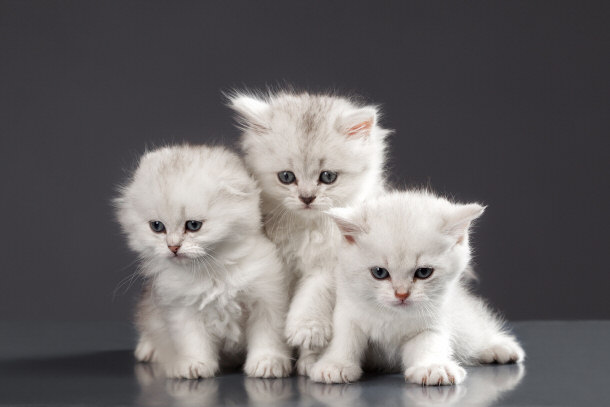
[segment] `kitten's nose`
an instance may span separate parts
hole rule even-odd
[[[402,301],[406,300],[409,297],[410,293],[408,292],[401,292],[395,291],[395,297],[401,300]]]
[[[168,246],[169,250],[173,252],[174,254],[178,254],[177,253],[181,246]]]
[[[316,196],[306,196],[308,197],[303,196],[299,196],[299,199],[304,203],[307,205],[308,205],[316,199]]]

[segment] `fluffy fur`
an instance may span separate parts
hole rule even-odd
[[[262,188],[262,204],[266,234],[277,244],[291,281],[292,298],[286,324],[286,336],[290,345],[301,348],[296,370],[301,374],[306,374],[321,348],[327,345],[332,333],[332,310],[334,303],[333,277],[337,253],[341,240],[337,227],[323,212],[333,207],[351,205],[384,190],[383,172],[386,130],[378,126],[378,111],[376,107],[360,105],[346,98],[326,95],[283,93],[266,95],[234,94],[230,99],[230,105],[238,114],[238,119],[243,131],[241,142],[246,164]],[[282,183],[277,174],[289,170],[294,176],[294,182]],[[325,170],[337,175],[333,183],[322,183],[321,175]],[[300,197],[314,199],[309,204]]]
[[[331,343],[319,361],[311,368],[310,377],[317,382],[352,382],[361,376],[363,363],[382,369],[402,369],[407,381],[425,385],[443,385],[463,382],[466,373],[459,363],[469,364],[521,362],[525,354],[514,337],[504,330],[502,322],[490,312],[483,302],[468,291],[465,276],[471,257],[468,236],[469,225],[485,211],[479,204],[455,204],[426,192],[394,192],[353,208],[333,208],[330,212],[344,236],[337,276],[337,301],[334,314],[334,335]],[[383,279],[374,278],[370,269],[375,267],[385,268],[390,275]],[[426,279],[416,278],[417,268],[433,268],[432,274]]]
[[[236,155],[221,147],[178,146],[162,148],[145,154],[128,184],[122,188],[116,203],[118,217],[130,248],[138,254],[141,261],[141,272],[146,281],[136,317],[140,338],[135,353],[139,361],[160,361],[168,377],[193,379],[213,376],[219,369],[220,354],[226,360],[238,358],[247,351],[244,371],[251,377],[281,377],[290,374],[289,350],[283,339],[284,320],[288,302],[288,294],[282,267],[274,246],[263,234],[259,206],[259,190]],[[155,233],[150,227],[150,221],[161,221],[165,227],[165,232]],[[187,230],[186,223],[191,220],[202,221],[201,229],[195,231]]]

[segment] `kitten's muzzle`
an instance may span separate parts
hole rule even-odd
[[[170,251],[176,255],[177,255],[178,252],[181,246],[168,246],[168,248]]]
[[[303,196],[299,195],[299,199],[304,203],[307,205],[311,204],[316,198],[316,196]]]

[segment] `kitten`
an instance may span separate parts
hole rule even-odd
[[[311,368],[310,377],[317,382],[351,382],[361,377],[363,361],[370,366],[392,370],[403,369],[407,381],[424,385],[445,385],[463,382],[466,372],[459,364],[498,363],[521,362],[524,358],[524,352],[514,337],[504,330],[502,322],[486,307],[483,301],[471,294],[466,287],[470,258],[468,231],[470,224],[483,213],[485,208],[475,203],[465,205],[455,204],[426,192],[392,192],[354,208],[335,208],[329,212],[343,233],[344,239],[337,276],[337,301],[334,314],[334,336],[329,346],[318,362]]]
[[[249,176],[238,156],[222,147],[186,146],[164,147],[145,154],[128,184],[122,188],[120,197],[115,201],[119,220],[130,248],[138,254],[141,261],[141,272],[147,281],[139,303],[136,319],[140,337],[135,353],[139,361],[160,361],[168,377],[193,379],[213,376],[218,372],[220,359],[237,358],[248,350],[244,370],[250,377],[286,377],[291,371],[290,352],[283,339],[284,319],[288,304],[287,287],[275,246],[263,235],[259,205],[259,191],[254,180]]]
[[[376,107],[360,105],[349,99],[326,95],[281,93],[261,97],[245,94],[235,94],[230,99],[230,105],[239,115],[238,119],[243,130],[241,144],[247,166],[262,188],[262,206],[267,236],[277,244],[291,279],[292,299],[286,323],[286,336],[290,345],[300,348],[300,357],[297,363],[298,373],[305,375],[315,360],[319,350],[328,344],[332,331],[331,321],[334,298],[333,273],[341,237],[338,229],[323,212],[332,207],[350,205],[382,191],[384,187],[383,172],[386,136],[389,132],[378,126],[378,111]]]

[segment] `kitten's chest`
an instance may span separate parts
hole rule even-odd
[[[208,332],[212,335],[220,339],[224,339],[231,343],[238,344],[243,341],[243,330],[242,328],[247,317],[247,309],[245,304],[241,302],[236,291],[230,290],[224,290],[219,288],[217,292],[215,291],[201,296],[195,304],[198,308],[201,316]]]
[[[352,316],[359,324],[368,337],[371,342],[375,343],[382,348],[386,348],[391,353],[398,351],[408,340],[414,337],[419,333],[431,327],[421,315],[415,310],[412,312],[393,312],[373,310],[369,309],[362,304],[352,303],[350,312]]]
[[[161,290],[161,295],[172,307],[188,307],[198,314],[211,334],[220,337],[229,337],[237,339],[241,336],[241,326],[246,314],[246,305],[241,299],[243,298],[238,287],[228,282],[209,279],[192,279],[188,281],[166,280],[157,283]]]
[[[324,269],[333,268],[336,263],[337,248],[340,242],[340,236],[339,232],[333,223],[321,221],[303,222],[297,225],[287,226],[283,228],[267,228],[267,234],[277,246],[280,254],[285,264],[289,265],[292,270],[298,273],[303,273],[313,269]]]

